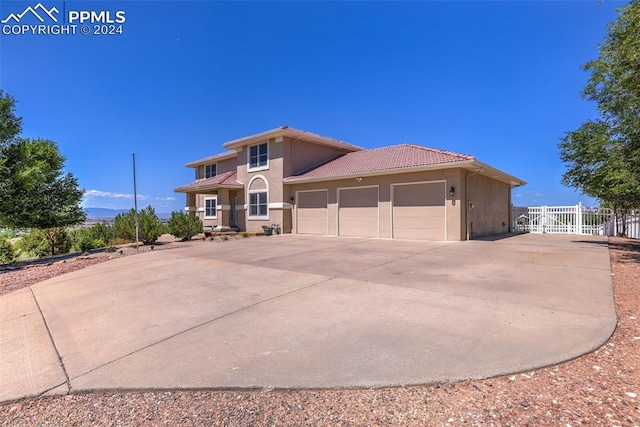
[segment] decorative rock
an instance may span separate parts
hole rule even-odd
[[[633,392],[626,392],[625,395],[631,398],[636,398],[637,396],[637,394]]]

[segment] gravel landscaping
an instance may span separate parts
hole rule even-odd
[[[0,404],[0,424],[13,426],[86,425],[247,425],[293,426],[308,425],[395,425],[399,426],[446,425],[558,425],[565,426],[588,425],[640,425],[640,407],[637,400],[640,389],[640,328],[638,322],[640,308],[640,242],[621,238],[611,238],[609,244],[618,326],[610,340],[598,350],[569,362],[533,371],[484,380],[379,389],[218,391],[214,390],[114,391],[40,398]],[[0,295],[64,273],[136,252],[128,248],[121,253],[98,254],[50,264],[0,271]],[[183,243],[168,243],[155,249],[178,247]],[[200,241],[186,244],[207,244]]]

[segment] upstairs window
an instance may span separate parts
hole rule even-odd
[[[252,146],[249,149],[249,170],[256,169],[264,169],[268,168],[268,144],[266,142],[261,144]]]
[[[209,178],[213,177],[217,175],[217,165],[215,164],[211,164],[213,165],[206,165],[205,168],[205,178]]]

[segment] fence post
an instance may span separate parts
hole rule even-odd
[[[541,220],[542,232],[543,234],[546,233],[547,213],[547,206],[545,205],[543,205],[541,211]]]
[[[583,231],[582,204],[580,201],[576,207],[576,223],[577,227],[576,230],[576,234],[580,234],[579,235],[583,234]]]

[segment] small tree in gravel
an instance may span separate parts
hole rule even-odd
[[[80,228],[70,231],[69,235],[72,243],[71,250],[74,251],[86,252],[90,250],[103,247],[112,242],[114,236],[112,227],[105,224],[99,223],[87,228]]]
[[[139,239],[146,245],[155,243],[162,233],[163,227],[153,208],[149,205],[138,213]],[[135,241],[135,210],[132,208],[129,212],[117,215],[114,220],[113,230],[115,237],[131,241]]]
[[[20,240],[17,244],[19,249],[33,257],[42,257],[54,255],[64,254],[69,252],[71,246],[71,242],[65,228],[57,228],[47,229],[46,231],[34,228],[26,235],[22,236]]]
[[[15,250],[14,250],[13,246],[9,240],[0,235],[0,264],[8,264],[14,262],[16,258]]]
[[[168,222],[168,232],[172,235],[184,241],[188,241],[194,236],[202,232],[203,228],[202,221],[197,216],[188,214],[181,211],[173,211]]]

